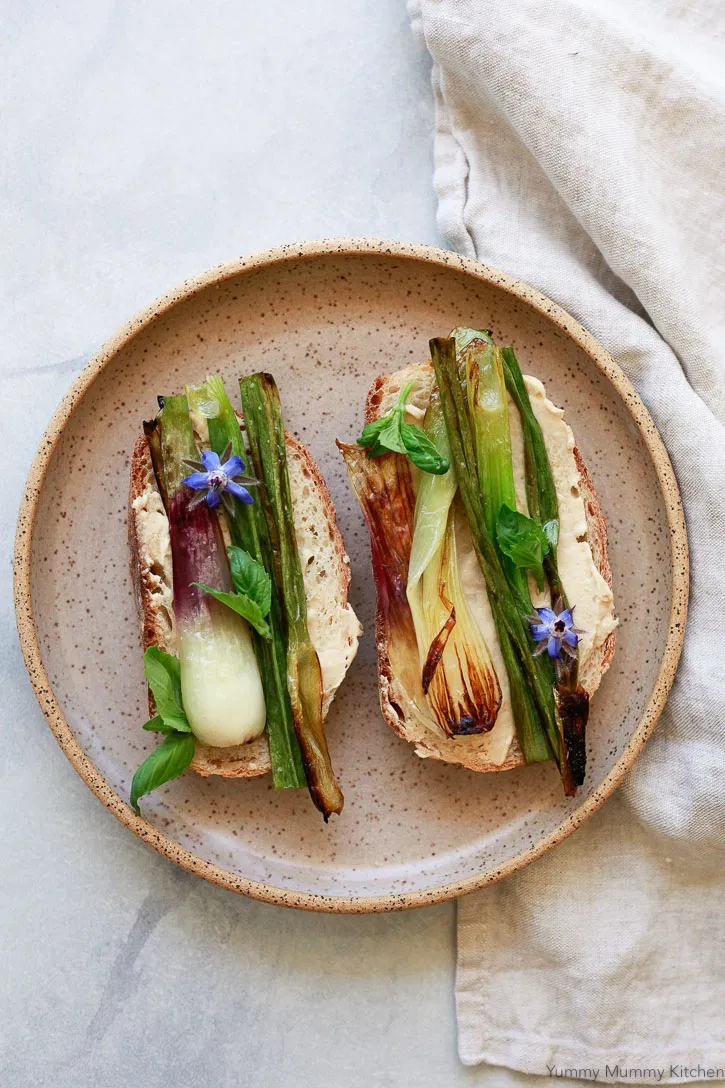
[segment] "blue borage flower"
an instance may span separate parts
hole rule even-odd
[[[231,515],[234,511],[232,496],[247,504],[251,504],[254,500],[246,488],[259,482],[253,477],[244,475],[245,463],[239,455],[232,455],[232,447],[230,442],[221,457],[213,451],[207,449],[201,453],[201,461],[190,459],[184,459],[183,463],[196,471],[183,479],[184,484],[199,493],[189,502],[189,510],[206,501],[210,508],[217,507],[221,501]]]
[[[560,659],[562,651],[569,657],[575,657],[580,634],[585,633],[573,625],[573,606],[563,610],[561,601],[556,601],[556,610],[547,607],[536,608],[536,616],[529,617],[529,624],[533,640],[540,644],[533,655],[538,656],[546,650],[551,658]]]

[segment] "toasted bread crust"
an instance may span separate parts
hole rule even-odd
[[[580,477],[579,482],[584,500],[589,542],[595,563],[610,589],[612,585],[612,574],[608,556],[608,540],[606,523],[593,482],[579,449],[575,447],[573,451]],[[401,738],[408,740],[405,714],[396,698],[396,683],[389,656],[388,637],[382,612],[379,607],[376,611],[376,640],[381,713],[387,723]],[[379,376],[373,381],[366,399],[364,422],[368,424],[379,417],[383,403],[390,393],[390,376]],[[482,760],[467,760],[465,766],[482,774],[514,769],[525,762],[515,740],[505,760],[500,764]],[[598,669],[591,670],[597,681],[591,684],[589,694],[593,695],[610,663],[615,652],[616,634],[615,629],[595,652]],[[431,732],[430,745],[416,739],[416,751],[428,757],[448,762],[438,749],[435,737]]]
[[[141,624],[141,633],[144,650],[155,643],[162,649],[167,649],[172,629],[171,623],[153,599],[158,588],[153,568],[140,559],[141,536],[138,515],[134,505],[135,500],[143,496],[150,486],[155,486],[153,467],[146,439],[143,435],[136,440],[131,459],[130,476],[128,528],[131,572]],[[153,702],[149,692],[149,706],[153,713]]]
[[[168,651],[172,637],[172,619],[160,604],[158,588],[158,573],[143,559],[143,533],[135,502],[156,486],[148,444],[143,434],[136,440],[131,459],[129,497],[129,535],[130,565],[139,615],[143,647],[157,645]],[[315,496],[316,518],[326,530],[333,552],[333,562],[328,566],[329,592],[343,607],[347,606],[350,577],[349,562],[337,524],[335,509],[327,486],[314,459],[305,446],[289,433],[284,432],[288,455],[295,459],[304,480],[308,482]],[[225,748],[216,748],[198,743],[191,769],[203,776],[216,775],[228,778],[248,778],[263,775],[271,769],[267,738],[265,734],[249,743]],[[336,687],[323,692],[323,714],[327,715]],[[154,713],[153,700],[149,692],[150,713]],[[349,660],[354,656],[355,646]]]
[[[337,581],[335,590],[343,604],[347,604],[351,577],[349,558],[346,552],[344,543],[337,524],[336,511],[327,485],[313,457],[304,445],[289,432],[285,431],[285,443],[288,451],[294,451],[299,455],[302,473],[316,491],[322,514],[322,519],[327,525],[334,552]],[[323,695],[323,713],[326,714],[334,695],[334,691]]]

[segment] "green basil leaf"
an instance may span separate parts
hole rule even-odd
[[[401,437],[401,428],[403,420],[403,415],[402,411],[396,408],[387,419],[385,427],[381,429],[377,436],[377,443],[386,450],[403,454],[406,452]]]
[[[552,550],[556,548],[558,544],[559,534],[559,523],[558,518],[545,523],[543,526],[543,531],[546,536]]]
[[[389,452],[386,448],[376,441],[373,445],[368,448],[367,452],[368,458],[375,458]]]
[[[183,707],[181,690],[180,665],[178,658],[161,650],[156,646],[150,646],[144,654],[144,671],[156,705],[157,713],[167,727],[183,732],[192,732]]]
[[[147,721],[143,726],[143,730],[168,734],[176,731],[170,726],[165,724],[162,718],[158,715]]]
[[[357,444],[364,448],[373,448],[377,443],[378,436],[380,432],[387,424],[390,417],[386,415],[369,423],[365,426],[361,435],[357,440]]]
[[[413,385],[412,381],[401,388],[396,405],[385,415],[365,426],[362,433],[357,442],[361,447],[368,449],[368,457],[376,457],[388,452],[406,453],[400,433],[404,418],[405,404]]]
[[[541,590],[544,585],[543,558],[550,550],[550,543],[546,534],[538,522],[503,504],[499,512],[496,525],[496,537],[499,548],[519,569],[530,570],[534,575]]]
[[[436,475],[444,475],[450,468],[448,459],[441,455],[434,444],[419,427],[404,422],[401,426],[401,438],[406,452],[412,463],[425,472]]]
[[[139,798],[167,782],[183,774],[193,760],[195,748],[194,737],[188,732],[172,732],[163,741],[146,759],[135,773],[131,789],[130,802],[136,813],[140,814],[138,803]]]
[[[272,639],[272,631],[259,605],[245,594],[220,591],[201,583],[190,583],[197,586],[222,604],[230,608],[250,623],[260,635],[266,639]]]
[[[395,407],[386,415],[366,425],[358,441],[359,445],[367,449],[369,457],[376,457],[388,452],[394,452],[408,456],[414,465],[429,473],[439,475],[445,474],[449,468],[449,461],[440,455],[435,446],[420,428],[405,422],[405,405],[414,383],[410,382],[401,388]]]
[[[245,596],[259,607],[262,617],[266,617],[270,610],[271,604],[272,581],[264,566],[243,549],[236,546],[229,546],[228,551],[233,585],[237,593]]]

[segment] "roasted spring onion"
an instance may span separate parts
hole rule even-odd
[[[512,348],[506,346],[500,350],[507,389],[521,417],[523,433],[527,501],[530,515],[539,521],[551,545],[542,562],[551,593],[552,604],[560,611],[569,607],[564,587],[559,574],[557,562],[557,546],[559,534],[559,511],[555,485],[541,428],[532,409],[528,393],[518,361]],[[578,683],[578,649],[571,655],[565,655],[557,664],[556,681],[557,712],[566,756],[564,773],[568,778],[569,791],[583,782],[586,765],[586,746],[585,739],[589,708],[589,695]]]
[[[161,409],[155,421],[145,425],[158,485],[168,513],[173,572],[174,608],[177,632],[183,707],[195,738],[214,747],[243,743],[261,734],[265,725],[265,699],[247,622],[204,592],[196,583],[205,583],[229,592],[233,589],[229,565],[217,518],[204,502],[193,504],[193,492],[181,482],[188,471],[183,460],[199,458],[185,396],[160,398]]]
[[[501,701],[501,689],[484,639],[472,614],[461,585],[456,546],[456,522],[453,503],[458,484],[451,468],[445,475],[422,474],[419,482],[415,510],[415,519],[407,584],[407,596],[412,616],[422,672],[422,688],[437,724],[445,735],[452,736],[485,732],[493,728]],[[450,450],[438,393],[434,387],[424,422],[424,433],[446,462],[450,460]]]
[[[498,517],[503,507],[516,511],[516,502],[507,395],[500,350],[490,341],[487,333],[456,329],[453,334],[456,341],[458,373],[466,391],[469,418],[472,424],[481,498],[486,524],[492,539],[496,542]],[[525,614],[530,614],[532,608],[525,571],[514,565],[507,556],[499,552],[504,572]]]
[[[407,595],[407,586],[413,534],[415,501],[408,458],[391,454],[370,459],[363,448],[356,444],[345,444],[338,441],[337,445],[343,455],[351,486],[361,507],[370,535],[372,566],[377,595],[378,614],[387,633],[387,647],[391,670],[413,705],[425,708],[427,704],[421,681],[421,667],[412,615]],[[430,714],[426,714],[427,720],[432,721]]]
[[[471,417],[466,391],[460,380],[456,351],[456,340],[433,339],[430,346],[451,450],[451,461],[455,469],[474,544],[484,578],[508,674],[517,731],[525,759],[529,762],[551,758],[552,751],[560,766],[562,758],[560,737],[556,717],[549,664],[532,655],[532,646],[520,595],[509,583],[491,532],[482,494],[483,488],[476,452],[475,424]]]
[[[259,501],[265,516],[272,560],[271,576],[276,585],[286,627],[287,645],[287,683],[295,727],[311,797],[326,821],[332,812],[342,812],[343,796],[332,769],[322,718],[322,679],[319,661],[308,631],[305,593],[294,530],[282,414],[278,391],[273,378],[267,374],[257,374],[241,380],[240,385],[243,412],[251,459],[256,477],[264,485],[259,488]]]
[[[467,415],[471,427],[480,499],[489,536],[496,547],[496,530],[499,513],[504,506],[516,510],[516,503],[507,397],[500,354],[487,333],[469,329],[456,329],[453,334],[456,344],[458,374],[466,393]],[[527,762],[543,761],[551,758],[551,750],[534,703],[520,682],[510,683],[513,712],[522,751]],[[520,615],[530,615],[533,609],[528,588],[526,573],[518,568],[497,548],[500,564]],[[510,645],[500,639],[509,677],[515,667]],[[548,662],[541,662],[538,667],[543,671],[548,671],[548,688],[554,684],[554,670]],[[553,698],[549,697],[549,713],[552,721],[554,716]]]
[[[273,577],[270,609],[268,618],[272,637],[268,639],[253,631],[252,638],[265,696],[267,731],[273,780],[275,789],[304,787],[307,783],[287,686],[287,656],[284,633],[284,621],[278,588]],[[239,423],[220,376],[212,376],[199,386],[187,390],[191,410],[207,419],[211,449],[220,455],[231,443],[232,453],[247,458]],[[250,506],[235,500],[233,514],[227,514],[232,543],[247,552],[269,572],[273,570],[272,550],[263,507],[259,495],[255,493],[255,500]]]
[[[473,436],[484,512],[489,532],[494,538],[497,515],[504,503],[515,510],[516,504],[508,409],[504,377],[498,349],[485,339],[483,333],[476,337],[471,336],[472,330],[462,330],[466,337],[461,336],[461,330],[455,330],[458,370],[466,391],[469,417],[473,426]]]

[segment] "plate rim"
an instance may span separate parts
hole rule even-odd
[[[453,899],[504,879],[543,855],[583,824],[618,787],[654,729],[672,685],[684,641],[689,593],[689,551],[684,511],[674,470],[659,431],[634,387],[606,350],[568,313],[537,290],[509,274],[454,252],[423,244],[363,237],[321,239],[277,246],[221,264],[183,281],[139,312],[101,346],[73,382],[53,414],[34,456],[21,498],[14,545],[14,601],[17,628],[24,660],[34,692],[48,725],[73,768],[103,804],[125,826],[164,857],[212,883],[248,897],[288,907],[330,913],[378,913],[424,906]],[[39,497],[52,456],[73,410],[111,359],[137,334],[183,300],[229,278],[273,265],[337,255],[361,255],[410,259],[460,271],[508,292],[546,317],[586,353],[617,391],[637,428],[652,461],[664,501],[669,531],[672,599],[665,646],[650,698],[622,754],[600,785],[550,833],[497,868],[482,871],[462,880],[415,892],[370,896],[344,896],[294,891],[240,876],[199,857],[134,812],[104,777],[77,741],[56,699],[42,661],[32,608],[30,559]]]

